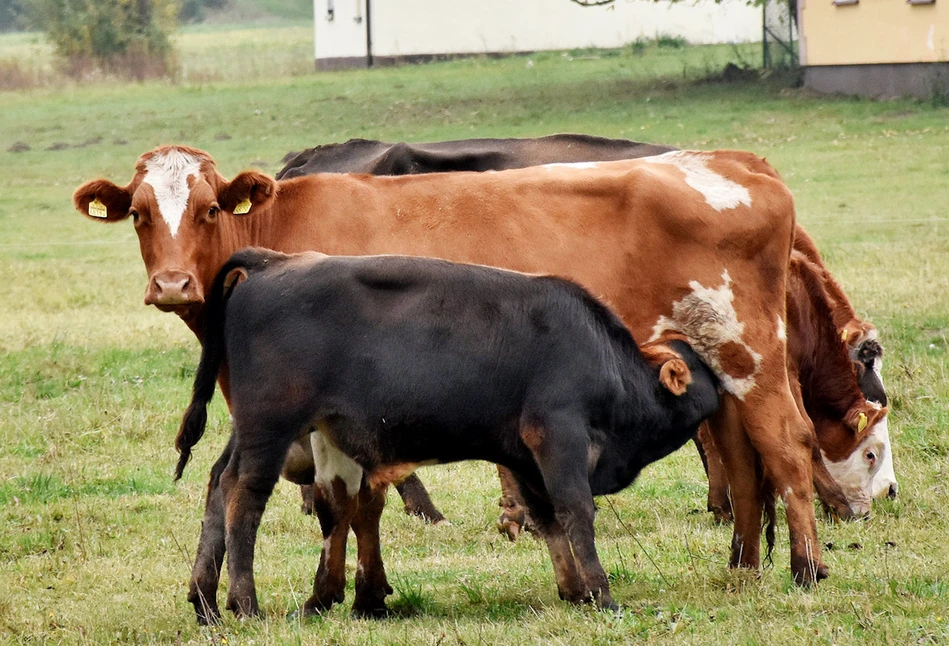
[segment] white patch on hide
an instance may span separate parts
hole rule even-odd
[[[175,237],[186,209],[190,193],[188,177],[199,176],[201,161],[190,154],[171,148],[159,155],[151,157],[144,163],[146,172],[142,182],[152,186],[161,215],[168,225],[172,236]]]
[[[787,338],[786,330],[786,326],[785,322],[779,314],[777,321],[777,338],[782,342],[786,342]]]
[[[311,445],[313,453],[315,472],[314,483],[323,487],[327,491],[332,491],[332,482],[337,476],[343,481],[346,487],[347,494],[352,497],[358,494],[362,482],[363,470],[361,466],[341,451],[325,437],[322,432],[317,431],[310,434]]]
[[[575,162],[571,163],[565,162],[559,163],[551,163],[541,166],[546,169],[561,168],[588,169],[593,169],[598,167],[598,162]]]
[[[654,327],[650,341],[655,341],[667,332],[684,334],[693,348],[717,375],[726,391],[741,399],[755,386],[755,376],[760,369],[762,356],[741,339],[746,324],[739,322],[733,304],[734,294],[730,288],[731,279],[726,269],[722,274],[723,284],[720,288],[708,288],[695,281],[688,283],[693,291],[672,305],[672,317],[661,316]],[[733,377],[725,372],[720,356],[721,346],[729,342],[737,344],[748,352],[754,363],[754,369],[748,377]]]
[[[712,171],[707,164],[710,154],[688,151],[672,151],[658,156],[643,158],[643,161],[648,163],[673,165],[683,172],[686,184],[703,195],[708,205],[718,211],[735,208],[741,204],[751,207],[752,202],[750,193],[747,188]]]

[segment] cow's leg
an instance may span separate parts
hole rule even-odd
[[[447,522],[443,514],[436,508],[425,487],[417,475],[413,473],[401,483],[395,486],[403,501],[405,512],[410,515],[415,515],[430,523],[437,525]]]
[[[387,580],[381,553],[379,525],[382,512],[385,504],[387,486],[371,487],[364,481],[358,496],[358,508],[352,520],[352,527],[357,539],[358,565],[355,580],[355,595],[352,611],[356,616],[383,617],[388,614],[384,599],[393,592]]]
[[[508,537],[511,542],[516,541],[521,531],[527,529],[529,521],[526,511],[525,504],[515,477],[513,473],[504,466],[496,465],[501,486],[501,496],[498,503],[502,511],[497,523],[498,531]]]
[[[790,374],[790,382],[792,395],[799,413],[807,426],[808,437],[810,444],[813,479],[814,487],[827,513],[837,518],[848,520],[853,519],[854,515],[845,494],[837,482],[829,472],[821,456],[819,444],[813,424],[807,414],[803,399],[799,378],[795,369]]]
[[[233,434],[221,455],[212,468],[208,484],[204,517],[194,565],[192,572],[187,599],[194,606],[198,623],[204,625],[217,621],[220,616],[216,595],[225,554],[225,518],[220,481],[221,475],[231,456],[234,441]]]
[[[760,565],[760,543],[763,502],[761,487],[762,483],[757,453],[745,433],[736,400],[727,395],[722,401],[719,411],[708,420],[708,427],[727,475],[734,517],[734,525],[731,551],[730,566],[757,569]]]
[[[311,515],[315,513],[314,487],[311,483],[307,485],[300,485],[301,501],[301,511],[306,515]]]
[[[311,434],[311,442],[316,465],[316,481],[314,485],[315,511],[319,520],[323,536],[323,545],[311,595],[303,605],[302,612],[304,616],[322,612],[343,601],[345,590],[345,561],[348,533],[358,506],[358,497],[363,477],[362,468],[344,454],[325,438],[321,432]]]
[[[602,609],[618,609],[610,593],[608,580],[596,552],[594,530],[595,507],[589,482],[587,462],[588,448],[588,434],[584,421],[569,413],[559,414],[547,414],[540,424],[526,423],[521,426],[521,437],[530,450],[543,477],[544,485],[554,510],[556,520],[562,527],[570,543],[584,587],[584,597],[595,602]]]
[[[242,446],[240,442],[235,447],[232,457],[222,474],[221,481],[226,523],[226,544],[229,582],[226,607],[239,617],[260,615],[253,574],[254,555],[258,528],[267,502],[278,479],[289,444],[270,441]],[[245,428],[263,428],[263,425],[250,423]]]
[[[586,590],[567,536],[561,524],[557,521],[553,507],[546,496],[546,492],[540,492],[543,488],[543,484],[529,483],[520,475],[512,474],[520,496],[530,514],[536,531],[545,541],[551,558],[559,595],[562,600],[578,604],[586,600]]]
[[[761,458],[765,473],[785,503],[791,548],[791,569],[794,580],[801,585],[810,584],[827,577],[827,569],[821,561],[813,503],[812,443],[808,431],[807,423],[798,410],[789,389],[779,392],[768,392],[759,388],[751,391],[739,405],[748,436]],[[763,374],[778,374],[784,363],[773,361],[762,365]]]
[[[724,524],[732,522],[733,518],[731,503],[729,497],[729,487],[721,455],[708,427],[708,423],[702,423],[694,440],[697,448],[703,460],[708,480],[707,510],[712,513],[716,523]]]

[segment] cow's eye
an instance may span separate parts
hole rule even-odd
[[[868,463],[872,465],[876,462],[877,458],[876,454],[875,452],[871,450],[866,452],[865,457]]]
[[[213,205],[209,208],[207,216],[210,219],[214,219],[218,214],[220,210],[218,206],[217,205]]]

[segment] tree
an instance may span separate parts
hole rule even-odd
[[[23,4],[20,0],[0,0],[0,32],[14,31],[26,28],[28,24],[27,16]]]
[[[178,0],[30,0],[34,21],[45,33],[64,62],[67,73],[74,76],[82,76],[96,70],[138,80],[169,75],[174,70],[174,54],[168,35],[175,26],[180,6]]]

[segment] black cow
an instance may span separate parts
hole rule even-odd
[[[504,170],[553,163],[608,161],[646,157],[673,151],[675,147],[577,134],[557,134],[536,138],[484,138],[425,143],[391,143],[374,140],[352,139],[344,143],[323,145],[287,155],[286,165],[276,175],[277,180],[317,173],[367,173],[377,175],[398,175],[441,172]]]
[[[390,592],[380,554],[378,528],[387,485],[404,477],[420,465],[474,459],[505,465],[513,472],[538,529],[549,547],[561,598],[576,603],[593,600],[602,608],[616,608],[594,546],[594,495],[613,493],[629,485],[643,467],[683,445],[719,404],[717,380],[687,343],[675,339],[640,349],[617,316],[575,283],[552,277],[535,277],[486,267],[399,256],[336,257],[313,253],[292,256],[251,248],[234,254],[218,275],[208,301],[208,323],[192,401],[178,435],[178,478],[205,429],[206,411],[222,361],[229,368],[234,424],[232,439],[212,471],[208,503],[188,597],[202,623],[219,617],[216,596],[225,545],[229,551],[227,607],[239,615],[259,615],[253,576],[254,545],[261,516],[292,442],[310,432],[317,464],[318,514],[325,540],[312,596],[304,603],[303,614],[319,612],[342,600],[345,584],[345,544],[350,525],[360,528],[353,613],[374,616],[386,613],[385,598]]]
[[[424,143],[392,143],[375,140],[351,139],[345,142],[321,145],[284,156],[287,164],[276,175],[277,180],[319,173],[367,173],[377,175],[401,175],[440,172],[505,170],[544,164],[618,160],[638,158],[661,154],[676,149],[670,146],[578,134],[555,134],[537,138],[484,138]],[[396,487],[404,502],[405,511],[435,524],[447,522],[444,516],[436,507],[418,476],[413,474]],[[525,521],[523,509],[504,487],[500,504],[504,510],[498,526],[513,539]],[[312,513],[315,504],[311,485],[302,485],[303,512]],[[298,447],[293,455],[298,463],[303,464],[309,459]],[[501,469],[502,482],[509,479]]]

